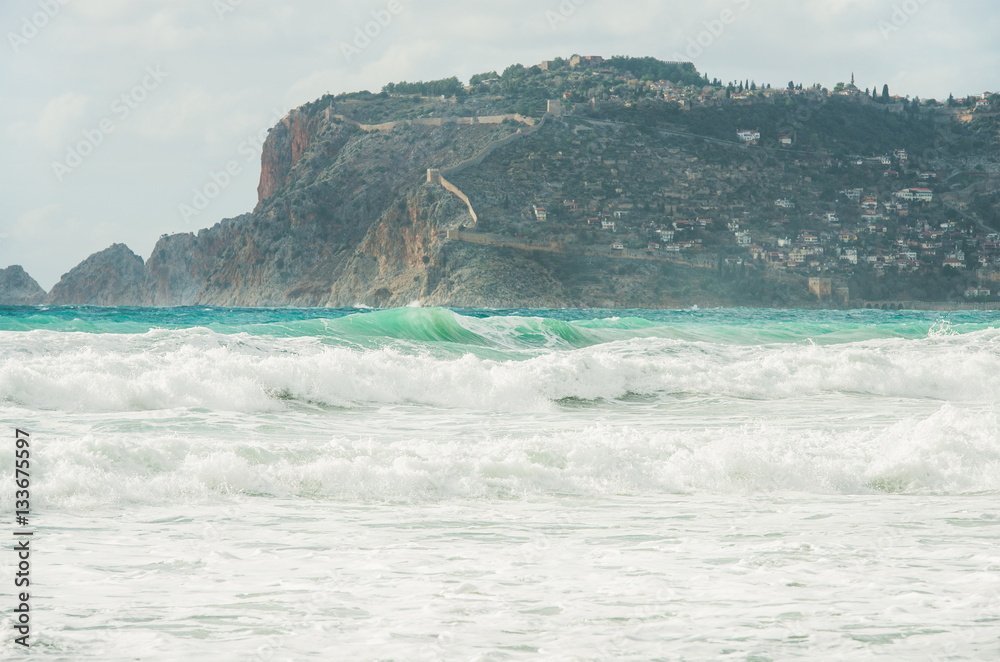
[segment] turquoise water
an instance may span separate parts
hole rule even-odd
[[[344,342],[410,340],[478,345],[492,344],[461,325],[460,318],[504,322],[503,330],[511,334],[500,343],[545,344],[554,336],[576,347],[625,338],[652,334],[661,337],[741,343],[813,341],[818,342],[844,342],[884,337],[920,338],[936,330],[957,333],[991,329],[1000,318],[995,312],[956,311],[947,313],[912,311],[824,311],[736,309],[661,311],[639,310],[509,310],[404,308],[389,310],[355,309],[218,309],[206,307],[168,308],[109,308],[76,306],[47,308],[27,307],[0,307],[0,331],[50,330],[68,332],[134,334],[160,329],[171,330],[201,328],[224,334],[247,333],[254,335],[324,337]]]
[[[651,659],[989,659],[1000,656],[1000,315],[982,312],[702,310],[679,311],[362,309],[63,308],[0,308],[0,421],[34,435],[32,512],[40,550],[36,571],[39,659],[155,659],[255,660],[316,659],[646,660]],[[0,471],[10,475],[14,457],[3,450]],[[7,623],[0,650],[15,655]],[[13,511],[13,492],[3,490],[0,507]],[[3,563],[0,583],[11,585],[13,566]]]

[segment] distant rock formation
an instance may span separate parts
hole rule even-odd
[[[14,265],[0,271],[0,305],[14,306],[21,305],[38,305],[43,303],[45,298],[45,292],[33,278],[19,265]]]
[[[51,305],[141,306],[149,304],[146,286],[146,270],[142,259],[123,244],[116,244],[89,257],[63,277],[51,290],[45,302]]]
[[[146,265],[145,294],[147,305],[160,306],[185,306],[197,303],[210,276],[217,267],[219,258],[225,249],[231,245],[236,235],[236,229],[241,223],[250,219],[250,214],[232,219],[228,219],[208,229],[203,229],[196,234],[192,233],[163,236],[157,243]]]

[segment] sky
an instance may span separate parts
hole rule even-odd
[[[799,0],[463,0],[41,0],[2,0],[0,7],[0,183],[0,268],[19,263],[46,289],[88,255],[120,242],[147,259],[160,235],[194,231],[251,210],[256,203],[261,145],[268,129],[290,110],[328,93],[381,89],[385,82],[459,77],[571,55],[626,55],[690,61],[711,78],[786,85],[789,80],[830,87],[855,75],[859,88],[888,86],[893,94],[943,99],[1000,90],[1000,5],[993,0],[825,0],[816,3]]]

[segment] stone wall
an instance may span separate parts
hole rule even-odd
[[[505,138],[493,142],[477,155],[451,167],[444,170],[444,174],[454,174],[472,166],[478,165],[496,150],[510,143],[533,133],[538,130],[544,125],[546,118],[544,118],[537,124],[533,125],[526,129],[520,129],[515,133]]]
[[[536,120],[517,114],[512,114],[476,117],[460,117],[419,118],[387,122],[378,124],[363,124],[345,116],[331,113],[329,107],[325,111],[325,116],[327,121],[335,119],[354,125],[364,131],[390,131],[401,125],[410,126],[431,126],[438,127],[450,124],[471,126],[477,124],[500,124],[508,120],[514,121],[532,127],[536,124]]]
[[[478,217],[468,196],[443,176],[447,174],[453,174],[480,163],[497,149],[538,130],[543,126],[546,118],[543,118],[540,122],[524,129],[520,129],[510,136],[493,142],[478,154],[456,165],[446,169],[428,169],[427,176],[427,181],[431,183],[438,183],[461,199],[467,206],[474,223],[478,223]]]
[[[693,256],[685,258],[664,253],[633,249],[613,250],[609,247],[591,246],[567,246],[560,242],[537,242],[532,240],[500,235],[455,229],[447,231],[446,236],[448,240],[528,250],[601,257],[623,260],[637,260],[665,262],[691,267],[710,269],[715,269],[715,260],[713,256]]]
[[[465,203],[468,209],[470,215],[474,223],[478,223],[478,217],[467,195],[456,186],[447,180],[442,175],[441,170],[437,169],[429,169],[427,173],[427,181],[430,183],[438,183],[447,190],[455,195]]]
[[[457,196],[465,203],[474,222],[478,224],[478,217],[468,196],[452,183],[446,179],[445,175],[455,174],[467,168],[482,163],[487,157],[498,149],[514,141],[538,131],[552,114],[552,102],[550,102],[549,111],[538,123],[519,114],[490,116],[474,118],[431,118],[436,121],[443,122],[458,119],[474,120],[463,124],[481,123],[486,124],[499,124],[506,120],[511,119],[529,125],[509,136],[491,143],[477,155],[446,169],[429,169],[427,173],[427,181],[431,183],[440,183],[444,188]],[[561,115],[561,105],[556,101],[556,109]],[[408,122],[421,122],[424,120],[408,120]]]

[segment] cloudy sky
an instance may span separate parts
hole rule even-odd
[[[47,289],[87,255],[121,241],[146,258],[160,234],[193,231],[255,206],[261,136],[288,110],[328,92],[378,90],[388,81],[457,77],[574,54],[627,55],[689,60],[711,77],[784,85],[790,80],[830,87],[855,73],[860,88],[889,84],[893,94],[943,98],[1000,89],[1000,8],[994,0],[823,0],[683,0],[296,0],[1,0],[0,21],[5,41],[0,47],[0,182],[0,268],[20,263]],[[214,181],[221,191],[213,200],[195,200],[196,192]],[[239,166],[228,178],[218,174],[231,161]],[[358,36],[367,28],[375,37]]]

